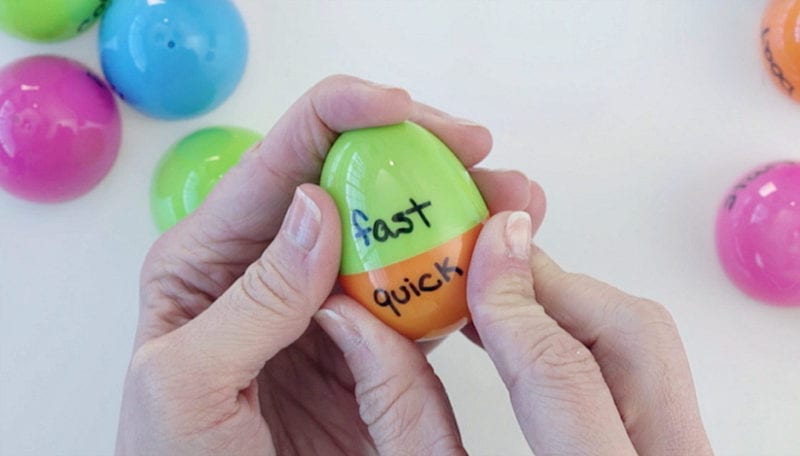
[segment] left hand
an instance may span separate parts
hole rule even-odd
[[[303,96],[253,150],[221,180],[201,208],[159,239],[146,259],[141,278],[141,311],[132,360],[126,380],[117,443],[117,454],[326,454],[401,454],[464,453],[448,399],[419,347],[391,330],[343,295],[329,299],[339,266],[340,224],[333,200],[313,183],[318,181],[323,158],[340,131],[414,120],[435,134],[449,146],[469,169],[485,157],[491,147],[491,136],[484,127],[468,124],[412,100],[406,92],[342,76],[326,79]],[[537,227],[544,214],[544,194],[520,173],[470,170],[492,212],[526,210]],[[326,311],[317,313],[327,299]]]

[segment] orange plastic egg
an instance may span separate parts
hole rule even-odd
[[[773,0],[769,5],[763,17],[760,37],[763,60],[767,69],[773,80],[782,91],[800,103],[800,0]]]

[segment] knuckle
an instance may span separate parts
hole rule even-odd
[[[362,387],[359,384],[356,389],[356,393],[359,403],[360,414],[365,424],[370,428],[383,424],[389,424],[391,427],[395,420],[389,418],[391,411],[397,409],[397,404],[401,402],[403,398],[412,388],[412,381],[407,377],[401,377],[397,375],[392,375],[373,384]],[[389,434],[394,434],[394,432],[389,432]]]
[[[567,388],[577,393],[588,388],[604,385],[600,368],[590,350],[581,343],[559,328],[555,328],[548,333],[544,334],[523,353],[509,385],[510,390],[528,391],[531,386],[540,387],[551,387],[555,386],[561,389]]]
[[[450,433],[442,432],[430,442],[426,442],[426,443],[417,454],[438,455],[461,455],[465,454],[462,443],[459,436]]]
[[[508,297],[517,299],[522,298],[533,298],[533,289],[531,283],[530,278],[526,277],[521,274],[509,274],[503,276],[494,282],[490,289],[491,294],[499,298]]]
[[[532,332],[537,332],[541,328],[546,331],[551,320],[547,316],[543,307],[537,304],[527,303],[523,305],[507,305],[504,309],[500,304],[494,303],[471,313],[473,320],[481,333],[490,339],[496,339],[505,340],[509,337],[517,334],[521,335]],[[511,337],[507,342],[512,343],[518,337]]]
[[[671,314],[665,306],[657,302],[647,299],[637,298],[631,307],[640,320],[648,324],[659,324],[667,326],[675,326],[675,324]]]
[[[479,293],[482,297],[481,301],[487,302],[488,305],[482,307],[495,308],[499,306],[517,306],[521,304],[527,305],[535,301],[533,289],[530,279],[520,274],[507,274],[498,277],[481,289],[479,289]]]
[[[277,264],[271,256],[267,255],[252,265],[242,278],[241,285],[242,293],[247,301],[282,317],[291,317],[297,313],[299,299],[303,292],[281,265]]]
[[[615,309],[617,325],[625,331],[643,342],[661,345],[665,343],[679,343],[680,339],[676,324],[671,314],[664,305],[648,299],[630,297],[630,299],[617,305]]]
[[[598,283],[597,280],[588,275],[583,273],[564,272],[559,274],[556,279],[557,283],[557,287],[569,291],[578,296],[582,295],[595,294],[597,299],[602,302],[606,302],[610,299],[617,299],[611,295],[614,290],[612,287],[602,284],[598,288],[594,285]]]
[[[443,388],[431,370],[427,373],[425,367],[414,365],[401,375],[391,375],[371,385],[363,387],[357,386],[356,391],[359,404],[359,412],[363,421],[377,439],[376,443],[381,446],[404,441],[411,430],[417,429],[428,405],[425,401],[413,399],[427,396],[427,394],[418,394],[418,389],[429,389],[434,390]],[[419,381],[420,378],[429,378],[429,376],[437,380],[431,385]]]
[[[170,427],[172,432],[178,435],[185,435],[204,430],[235,415],[240,404],[232,399],[239,390],[226,384],[217,382],[212,376],[204,375],[204,371],[193,364],[181,351],[174,348],[177,341],[172,339],[171,334],[144,343],[133,354],[127,375],[125,389],[131,403],[140,404],[142,410],[163,426]]]
[[[133,383],[137,392],[150,400],[162,400],[168,395],[170,380],[174,375],[172,371],[175,366],[170,360],[171,358],[168,353],[169,347],[161,342],[161,339],[153,339],[140,346],[134,353],[128,371],[128,381]]]
[[[221,252],[211,246],[220,242],[202,234],[202,230],[185,229],[180,233],[171,231],[164,234],[149,251],[142,268],[140,282],[143,298],[140,302],[143,309],[149,303],[157,299],[169,299],[189,318],[196,317],[198,309],[204,309],[220,296],[241,274],[246,266],[231,261]]]
[[[635,339],[638,344],[644,343],[661,344],[673,344],[680,339],[675,322],[667,308],[661,304],[652,300],[633,296],[625,293],[610,285],[598,282],[585,274],[567,273],[559,277],[560,282],[559,287],[570,291],[572,295],[588,297],[601,304],[605,307],[603,318],[619,335],[626,339]]]
[[[358,82],[361,80],[353,76],[345,74],[335,74],[326,77],[316,84],[312,90],[312,91],[317,92],[321,92],[329,90],[336,87]]]

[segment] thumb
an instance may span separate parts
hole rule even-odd
[[[461,455],[465,454],[451,405],[441,382],[417,345],[387,326],[359,304],[346,296],[338,295],[330,298],[314,318],[341,351],[355,381],[354,393],[359,406],[359,413],[369,432],[379,454],[404,455],[429,455],[434,454]]]
[[[468,282],[468,303],[475,327],[485,348],[509,391],[512,405],[523,432],[535,454],[635,454],[611,395],[599,367],[588,348],[562,329],[536,301],[530,264],[532,223],[529,214],[522,212],[497,214],[488,221],[481,232],[473,254]]]
[[[201,372],[229,381],[233,378],[236,384],[246,387],[270,358],[300,337],[309,325],[310,320],[331,292],[338,271],[340,246],[340,224],[336,208],[330,197],[319,187],[307,184],[298,188],[278,234],[259,259],[214,303],[196,318],[166,336],[178,338],[171,344],[175,349],[186,352],[173,358],[192,365],[192,372]]]

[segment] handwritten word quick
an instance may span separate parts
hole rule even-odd
[[[456,265],[452,266],[449,263],[451,258],[447,257],[441,262],[434,262],[434,273],[424,273],[414,280],[408,278],[404,278],[404,285],[400,285],[397,289],[387,290],[380,288],[374,290],[373,295],[373,299],[376,304],[382,307],[389,307],[398,318],[402,316],[397,306],[407,304],[415,297],[419,297],[426,293],[434,292],[453,280],[457,276],[463,276],[465,271]]]

